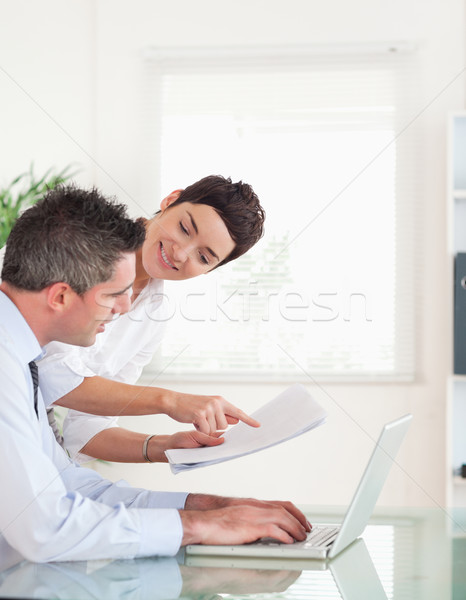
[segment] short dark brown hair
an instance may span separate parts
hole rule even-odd
[[[39,291],[54,283],[65,282],[77,293],[81,295],[96,285],[109,280],[113,277],[117,263],[124,253],[133,252],[140,248],[145,238],[145,228],[142,220],[134,221],[127,216],[126,206],[104,196],[96,189],[86,190],[70,185],[61,185],[45,194],[43,198],[20,216],[8,237],[1,276],[2,280],[19,289],[30,291]]]
[[[233,184],[231,179],[218,175],[210,175],[189,186],[183,190],[178,198],[171,206],[187,202],[194,204],[204,204],[212,207],[219,214],[226,226],[232,239],[235,243],[235,248],[217,267],[233,260],[244,254],[259,241],[264,231],[265,212],[262,207],[256,194],[251,186],[241,181]]]

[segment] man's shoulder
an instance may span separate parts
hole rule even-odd
[[[8,322],[3,320],[1,306],[0,309],[0,344],[1,364],[9,359],[13,362],[18,362],[17,351],[17,346],[15,337],[10,327],[7,326]]]
[[[15,381],[18,383],[25,379],[25,366],[19,355],[18,350],[14,339],[1,323],[0,326],[0,379],[4,385],[8,381]]]

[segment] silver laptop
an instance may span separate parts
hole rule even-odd
[[[365,528],[372,513],[396,455],[405,436],[413,416],[408,414],[384,426],[352,500],[341,525],[319,525],[313,524],[312,530],[305,541],[291,544],[283,544],[268,538],[253,543],[240,545],[187,545],[186,550],[186,555],[243,556],[251,557],[302,558],[324,559],[334,557],[361,535]]]

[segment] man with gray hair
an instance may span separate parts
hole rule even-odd
[[[124,207],[102,197],[96,190],[86,191],[69,186],[52,191],[20,217],[8,238],[0,287],[0,454],[0,479],[2,486],[0,497],[0,552],[13,548],[32,561],[80,560],[175,554],[181,545],[192,543],[225,544],[249,542],[268,535],[286,543],[303,539],[310,527],[304,515],[291,503],[181,493],[155,492],[133,488],[124,482],[112,483],[94,472],[73,463],[56,441],[49,426],[38,383],[36,360],[42,357],[42,347],[54,340],[82,346],[90,345],[112,317],[128,310],[135,273],[134,253],[144,240],[144,225],[127,218]]]

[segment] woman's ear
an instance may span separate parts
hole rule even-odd
[[[178,199],[183,189],[179,189],[172,192],[162,200],[160,207],[162,211],[163,211],[174,202]]]

